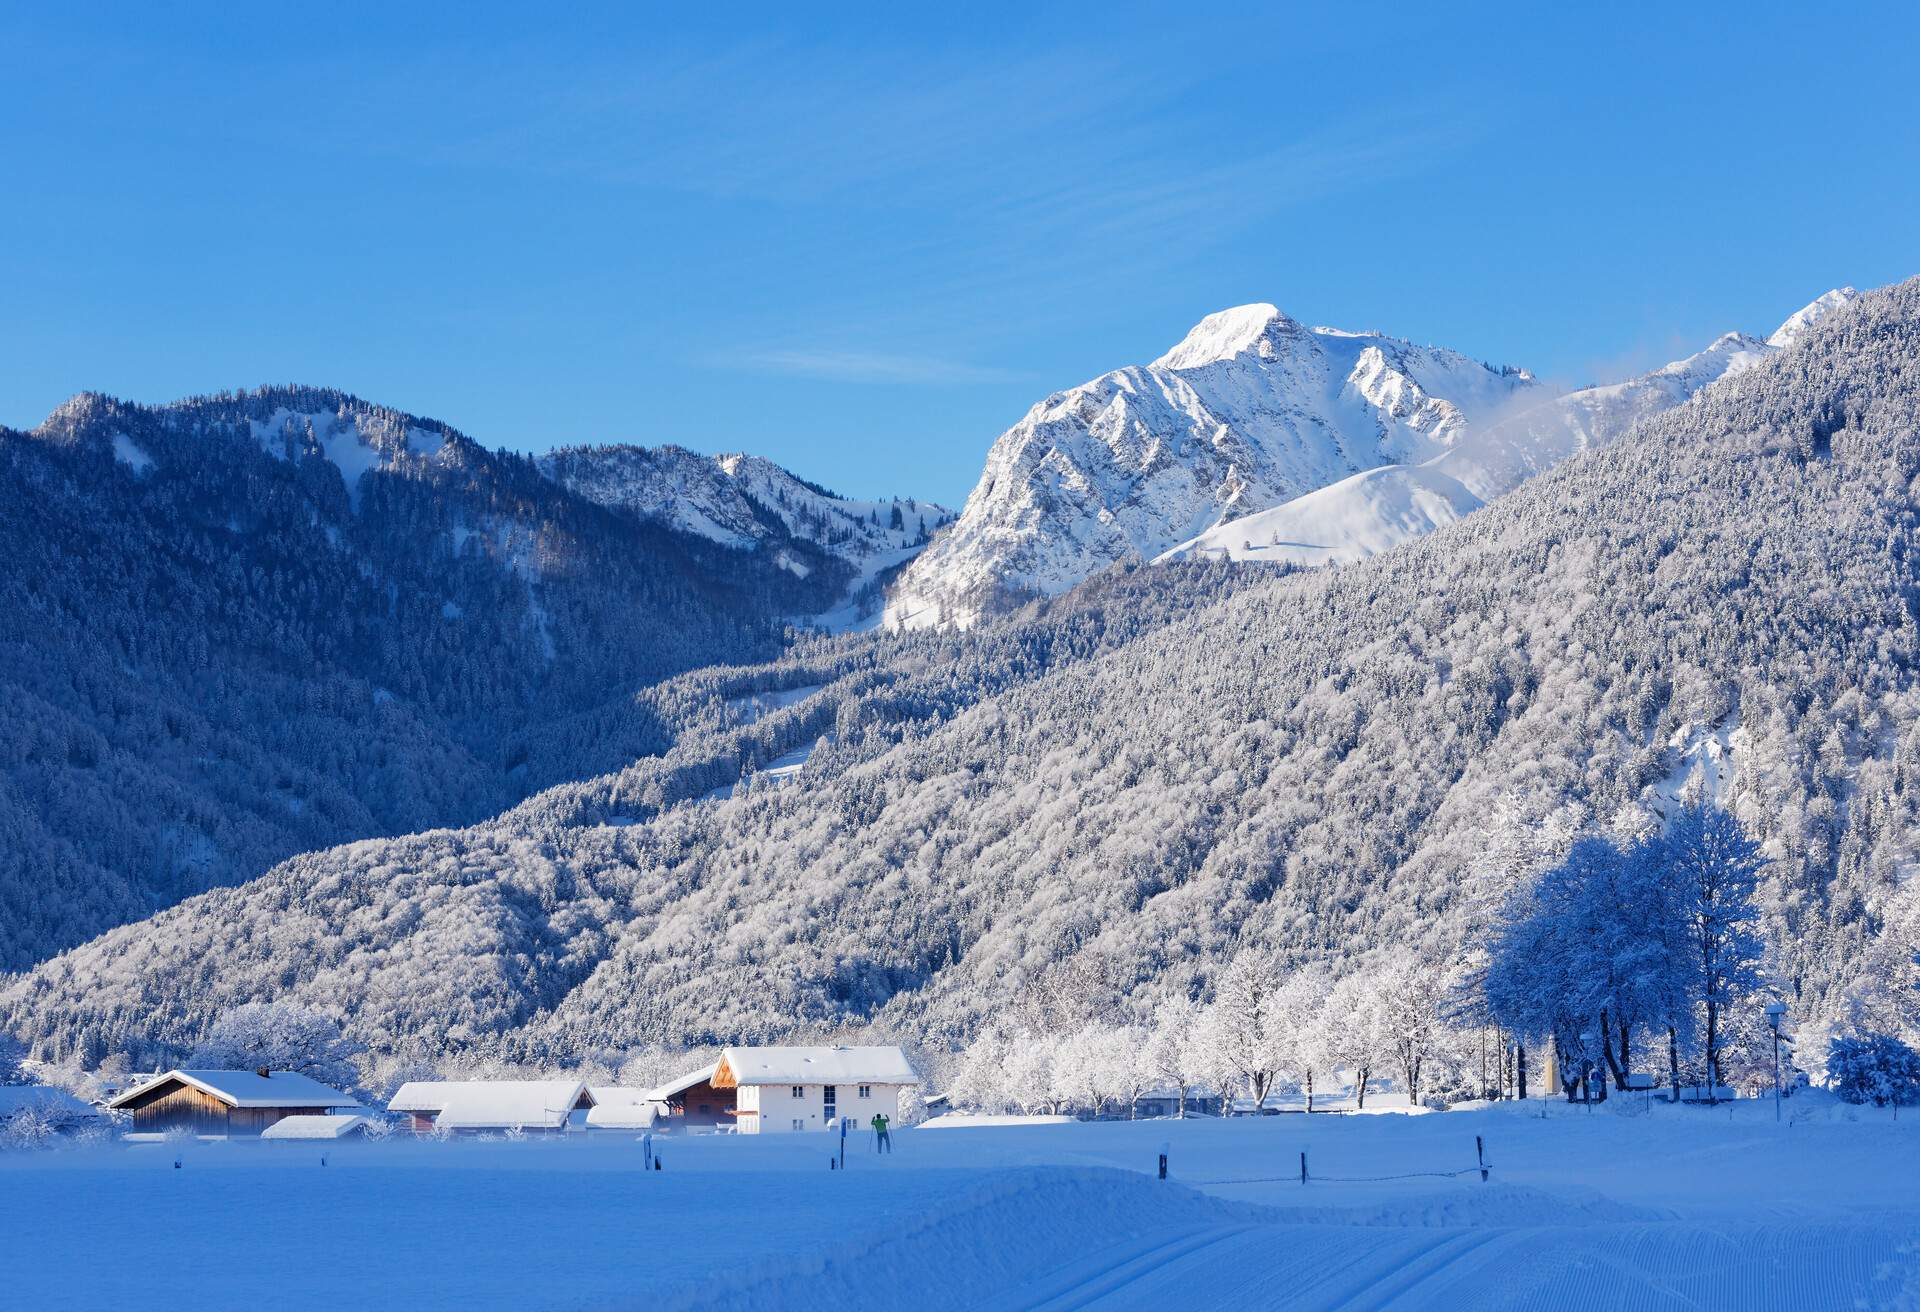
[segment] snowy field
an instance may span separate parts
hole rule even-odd
[[[665,1170],[643,1174],[637,1144],[626,1136],[542,1142],[134,1145],[0,1157],[0,1306],[92,1309],[180,1298],[196,1308],[778,1308],[1465,1308],[1500,1307],[1920,1309],[1920,1115],[1840,1107],[1807,1094],[1776,1127],[1770,1102],[1628,1115],[1548,1104],[1453,1113],[995,1126],[897,1132],[891,1158],[852,1139],[846,1172],[828,1171],[829,1139],[809,1137],[659,1139]],[[1474,1172],[1476,1134],[1486,1139],[1491,1181]],[[1170,1148],[1173,1182],[1151,1176],[1162,1143]]]

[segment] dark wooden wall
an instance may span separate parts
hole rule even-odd
[[[706,1080],[690,1087],[669,1100],[669,1125],[683,1125],[691,1127],[706,1127],[734,1124],[737,1092],[733,1087],[717,1088]]]
[[[218,1099],[191,1085],[171,1083],[130,1105],[135,1128],[137,1132],[156,1133],[178,1128],[202,1135],[256,1135],[287,1115],[325,1115],[326,1107],[263,1107],[231,1108]]]

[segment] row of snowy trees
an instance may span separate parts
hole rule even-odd
[[[1254,948],[1238,954],[1221,974],[1213,1000],[1203,1005],[1178,999],[1161,1004],[1149,1023],[1097,1023],[1056,1030],[1028,1025],[986,1031],[965,1049],[953,1074],[950,1094],[958,1105],[1031,1114],[1068,1111],[1133,1114],[1142,1095],[1159,1090],[1175,1096],[1182,1116],[1196,1093],[1227,1108],[1246,1098],[1257,1112],[1282,1088],[1300,1091],[1309,1106],[1349,1088],[1360,1107],[1384,1074],[1417,1102],[1433,1085],[1432,1066],[1444,1062],[1450,1074],[1465,1073],[1471,1063],[1464,1034],[1445,1025],[1445,976],[1410,953],[1390,953],[1336,982],[1322,967],[1286,971],[1274,953]]]
[[[1526,1088],[1530,1049],[1536,1090],[1551,1043],[1563,1091],[1572,1096],[1596,1071],[1622,1089],[1650,1040],[1664,1048],[1663,1082],[1675,1092],[1692,1080],[1717,1087],[1730,1083],[1729,1047],[1738,1047],[1742,1073],[1754,1074],[1769,997],[1759,895],[1767,860],[1738,820],[1694,790],[1665,824],[1625,838],[1583,833],[1535,875],[1522,875],[1477,950],[1450,965],[1426,961],[1408,950],[1378,954],[1338,979],[1320,965],[1288,970],[1274,951],[1242,950],[1218,976],[1209,1002],[1163,1002],[1148,1022],[1046,1024],[1033,1019],[986,1032],[964,1051],[951,1090],[962,1105],[1026,1112],[1130,1110],[1149,1089],[1175,1092],[1183,1105],[1196,1088],[1227,1106],[1244,1097],[1257,1111],[1282,1087],[1303,1093],[1308,1107],[1331,1090],[1350,1089],[1359,1106],[1384,1076],[1412,1100],[1517,1094]],[[1852,1070],[1888,1044],[1871,1037],[1841,1042]],[[1875,1057],[1875,1072],[1899,1063]]]

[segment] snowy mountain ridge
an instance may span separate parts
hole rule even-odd
[[[934,531],[955,517],[951,509],[909,498],[866,500],[838,496],[761,457],[736,453],[708,456],[674,445],[651,448],[632,445],[562,447],[539,459],[540,471],[583,497],[610,508],[625,509],[734,548],[753,549],[784,536],[803,538],[849,559],[860,560],[924,543]]]
[[[836,628],[852,625],[877,608],[876,582],[920,553],[935,532],[956,517],[951,509],[911,498],[869,500],[841,497],[761,457],[735,453],[707,456],[673,444],[653,448],[625,445],[560,447],[537,461],[541,473],[592,503],[644,517],[738,550],[769,551],[776,564],[803,579],[816,567],[806,550],[816,550],[845,563],[852,573],[835,609],[813,619]]]
[[[1416,463],[1445,453],[1474,423],[1487,421],[1540,385],[1524,370],[1491,367],[1459,353],[1378,334],[1305,327],[1270,304],[1255,303],[1210,314],[1153,364],[1122,368],[1042,400],[994,443],[980,480],[956,523],[904,572],[887,605],[890,627],[962,626],[1036,596],[1057,594],[1113,563],[1136,556],[1151,557],[1226,519],[1277,504],[1365,469],[1388,463]]]
[[[1345,563],[1392,548],[1453,521],[1572,456],[1616,440],[1640,421],[1683,404],[1723,379],[1734,377],[1789,348],[1819,319],[1857,299],[1859,292],[1848,286],[1828,292],[1793,314],[1765,341],[1737,332],[1728,332],[1699,352],[1623,382],[1585,388],[1541,403],[1465,436],[1427,462],[1395,464],[1371,469],[1276,506],[1211,527],[1156,558],[1163,561],[1192,555],[1306,566]]]

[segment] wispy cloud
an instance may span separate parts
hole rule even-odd
[[[715,358],[713,364],[734,367],[743,365],[751,370],[842,382],[876,384],[943,385],[1014,381],[1024,377],[1019,372],[936,357],[841,349],[777,348]]]

